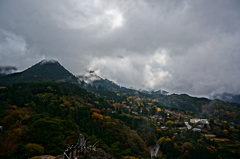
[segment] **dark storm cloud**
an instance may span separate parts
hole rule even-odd
[[[75,74],[82,73],[87,69],[95,70],[102,76],[113,80],[118,83],[129,87],[149,89],[158,89],[162,88],[174,92],[196,95],[209,95],[210,93],[227,91],[231,93],[240,93],[240,55],[240,20],[240,4],[238,0],[170,0],[142,0],[134,1],[100,0],[79,1],[75,0],[21,0],[17,1],[11,0],[0,0],[0,65],[14,65],[24,69],[44,58],[52,58],[57,59],[68,69]]]

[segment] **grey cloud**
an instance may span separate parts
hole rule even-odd
[[[38,52],[33,48],[29,47],[24,38],[22,38],[22,37],[12,33],[4,31],[5,30],[0,30],[0,52],[1,66],[6,66],[10,65],[19,67],[20,69],[28,66],[28,64],[25,64],[29,62],[32,62],[32,60],[39,60],[39,59],[41,55],[35,54]],[[21,62],[20,63],[19,59],[25,59],[25,63]]]
[[[17,66],[22,70],[44,58],[51,58],[58,59],[67,69],[76,74],[82,73],[86,69],[95,69],[103,76],[128,87],[151,89],[158,89],[162,88],[172,92],[187,93],[194,95],[208,95],[214,92],[226,91],[232,93],[240,93],[239,71],[240,67],[240,47],[239,43],[240,39],[240,4],[238,0],[204,0],[200,1],[194,0],[141,0],[137,1],[99,0],[80,1],[76,0],[69,1],[65,0],[21,0],[17,1],[11,0],[0,0],[0,63]]]

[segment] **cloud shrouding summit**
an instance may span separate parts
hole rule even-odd
[[[214,92],[221,92],[240,93],[240,20],[240,2],[236,0],[203,0],[199,1],[195,0],[140,0],[136,1],[98,0],[79,1],[75,0],[43,0],[39,1],[35,0],[0,0],[0,65],[12,65],[17,66],[21,69],[25,69],[44,58],[51,58],[58,59],[67,69],[76,74],[82,73],[86,70],[95,70],[103,77],[108,78],[124,86],[145,89],[165,89],[172,92],[183,93],[188,93],[192,95],[208,95]]]

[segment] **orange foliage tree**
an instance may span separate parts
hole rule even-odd
[[[92,116],[93,121],[95,122],[102,121],[104,117],[103,115],[96,112],[93,112],[91,118]]]

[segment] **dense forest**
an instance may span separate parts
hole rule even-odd
[[[80,132],[88,138],[89,144],[99,141],[99,146],[108,153],[117,158],[133,159],[136,158],[150,158],[150,150],[153,145],[160,145],[160,150],[155,158],[240,158],[239,146],[240,126],[229,115],[239,120],[239,112],[228,111],[230,104],[219,101],[212,102],[206,99],[195,100],[187,96],[183,96],[184,98],[176,100],[174,95],[164,98],[160,96],[152,97],[141,95],[113,92],[109,92],[98,89],[96,94],[91,93],[80,87],[74,84],[63,82],[31,82],[27,83],[19,83],[2,86],[0,88],[0,158],[30,158],[34,156],[47,155],[57,156],[63,154],[64,150],[71,145],[76,143]],[[204,125],[201,131],[183,130],[179,129],[184,127],[184,122],[187,118],[198,117],[197,111],[202,112],[204,117],[208,115],[205,111],[209,106],[208,101],[213,104],[210,124]],[[186,101],[193,104],[186,107],[182,107],[175,104],[178,100],[184,106],[186,106]],[[223,140],[213,140],[211,135],[217,138],[221,138]],[[224,116],[222,110],[230,113]],[[197,102],[198,107],[194,107]]]
[[[83,89],[82,89],[75,85],[67,83],[25,83],[21,84],[17,84],[7,87],[1,87],[0,93],[1,103],[0,115],[2,128],[0,140],[1,140],[1,157],[6,158],[23,158],[44,154],[58,155],[63,153],[66,147],[76,142],[77,139],[80,132],[85,134],[92,140],[100,140],[101,146],[116,157],[133,154],[143,156],[148,156],[146,144],[136,131],[132,130],[122,122],[108,115],[110,114],[106,109],[114,107],[107,101],[99,98]]]

